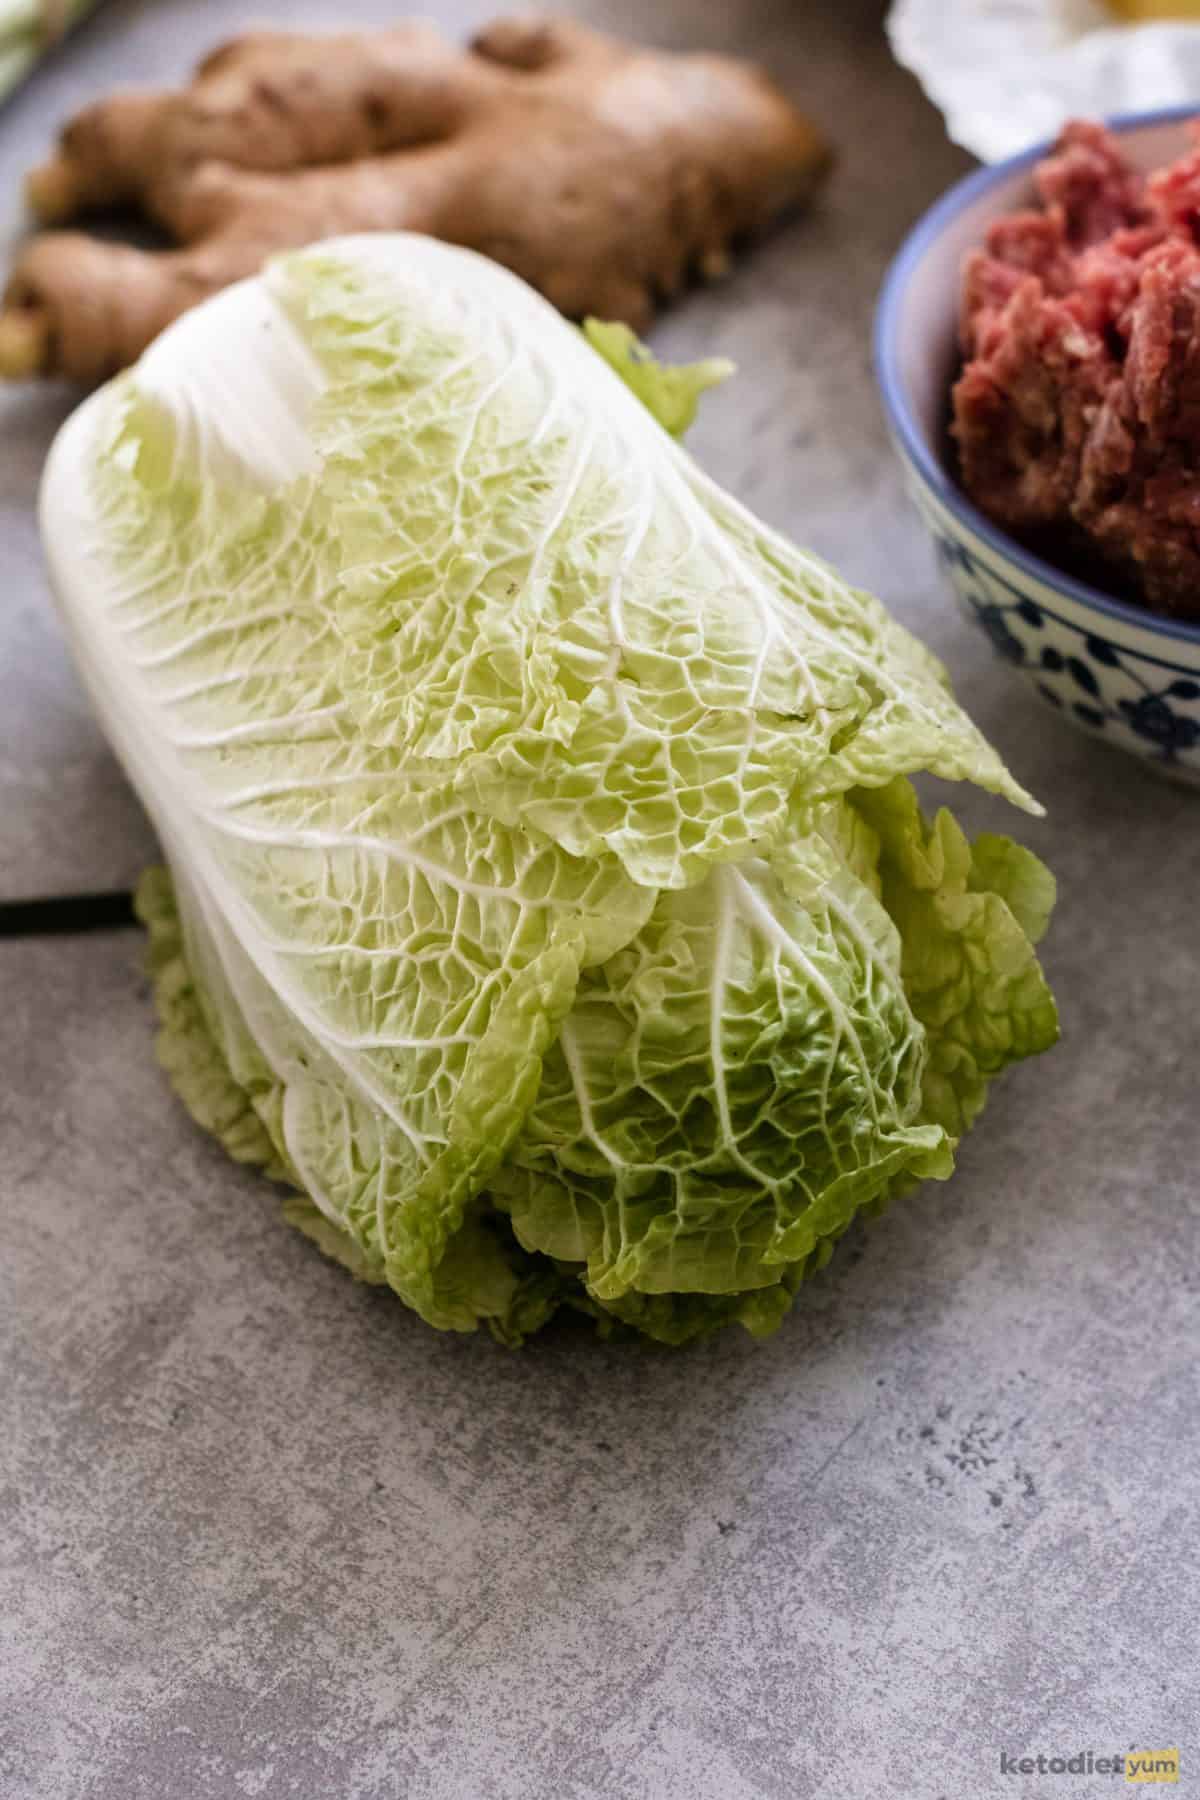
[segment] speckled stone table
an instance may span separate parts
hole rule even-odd
[[[602,1345],[566,1324],[520,1354],[430,1332],[384,1295],[359,1288],[279,1223],[271,1193],[194,1132],[157,1073],[136,936],[0,944],[0,1788],[5,1800],[583,1800],[857,1800],[1111,1793],[1114,1780],[1002,1775],[1000,1756],[1180,1744],[1186,1793],[1200,1780],[1197,1540],[1200,801],[1072,734],[1009,681],[950,607],[887,451],[868,364],[868,321],[881,270],[908,223],[963,166],[933,113],[889,59],[869,0],[668,0],[648,28],[666,44],[711,43],[758,54],[843,143],[843,163],[823,205],[664,322],[657,341],[670,354],[732,354],[741,377],[712,399],[693,440],[702,461],[754,507],[876,589],[947,658],[966,702],[1051,809],[1027,836],[1058,870],[1063,900],[1047,953],[1066,1028],[1061,1049],[1006,1080],[963,1154],[953,1186],[931,1187],[850,1239],[770,1343],[730,1335],[683,1355]],[[32,524],[38,465],[70,396],[50,390],[0,398],[0,896],[127,883],[153,851],[149,830],[93,726],[49,609]],[[246,10],[232,0],[112,4],[0,119],[0,196],[15,232],[15,182],[64,111],[117,79],[171,76]],[[256,14],[318,19],[350,9],[258,0]],[[586,9],[598,21],[633,28],[644,8],[617,0]],[[466,30],[487,8],[437,0],[447,24]],[[976,827],[1001,811],[972,795],[962,809]]]

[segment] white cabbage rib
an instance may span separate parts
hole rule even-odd
[[[344,240],[295,256],[184,317],[131,373],[86,403],[59,435],[44,481],[43,526],[52,574],[81,667],[114,745],[158,828],[175,880],[148,890],[168,1065],[193,1111],[240,1155],[265,1162],[304,1192],[292,1216],[360,1273],[389,1282],[433,1322],[520,1335],[564,1296],[676,1337],[731,1315],[762,1328],[855,1211],[918,1176],[948,1172],[953,1125],[1000,1063],[1047,1038],[1048,1001],[1028,945],[977,995],[979,908],[966,903],[973,865],[910,813],[897,777],[922,767],[1028,800],[951,698],[938,665],[870,599],[766,529],[706,479],[599,354],[516,279],[469,253],[404,236]],[[915,1006],[897,914],[930,872],[937,1001]],[[930,1033],[955,1043],[930,1113]],[[1013,916],[993,891],[987,929]],[[939,984],[949,958],[960,972],[948,1001]]]

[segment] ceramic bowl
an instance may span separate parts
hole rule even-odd
[[[884,283],[876,319],[875,364],[890,430],[913,498],[934,540],[941,562],[968,617],[985,633],[997,655],[1062,717],[1152,763],[1169,775],[1200,784],[1200,626],[1161,618],[1074,579],[1030,553],[982,515],[961,492],[946,462],[944,444],[949,392],[959,362],[956,338],[959,270],[964,253],[982,243],[988,224],[1032,199],[1032,167],[1049,146],[1041,145],[1020,156],[976,172],[952,188],[918,223],[899,251]],[[1162,164],[1190,147],[1186,124],[1200,107],[1114,120],[1133,161],[1146,169]]]

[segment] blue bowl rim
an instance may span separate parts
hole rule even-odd
[[[912,464],[943,505],[992,550],[1046,586],[1065,594],[1077,603],[1152,634],[1200,647],[1200,625],[1171,619],[1115,598],[1070,576],[1030,552],[986,518],[958,488],[931,449],[910,410],[897,367],[900,308],[909,280],[928,250],[962,212],[992,188],[1033,167],[1053,147],[1049,138],[1006,160],[974,170],[947,190],[912,227],[886,271],[875,313],[872,359],[889,423]],[[1199,103],[1110,116],[1104,123],[1117,133],[1200,118]]]

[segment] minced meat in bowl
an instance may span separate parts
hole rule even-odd
[[[1193,126],[1190,150],[1147,174],[1132,165],[1118,137],[1097,124],[1075,121],[1033,171],[1036,203],[996,219],[962,265],[960,330],[963,364],[952,391],[952,435],[960,484],[980,511],[1042,558],[1117,598],[1181,620],[1200,621],[1200,125]]]
[[[887,422],[908,485],[959,605],[1005,666],[1060,719],[1135,756],[1155,770],[1200,786],[1200,568],[1200,450],[1198,291],[1185,283],[1200,269],[1200,235],[1188,225],[1192,194],[1200,215],[1200,158],[1192,108],[1118,119],[1109,130],[1075,127],[1059,142],[975,171],[948,190],[910,230],[887,273],[876,314],[875,364]],[[1158,284],[1187,274],[1167,307]],[[1019,711],[1012,724],[1017,735],[1033,722]]]

